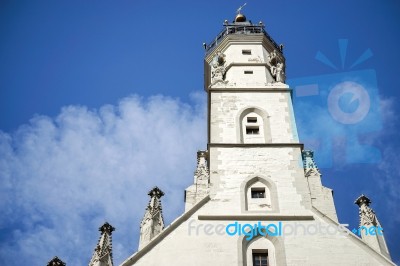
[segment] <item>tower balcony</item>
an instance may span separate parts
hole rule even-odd
[[[239,22],[235,22],[228,24],[226,20],[224,24],[224,29],[218,34],[214,40],[205,47],[206,55],[212,52],[222,41],[226,36],[235,34],[240,35],[264,35],[271,43],[276,49],[280,51],[282,50],[282,46],[278,45],[272,38],[265,30],[265,27],[261,21],[258,25],[252,24],[251,21]]]

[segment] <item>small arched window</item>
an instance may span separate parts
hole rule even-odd
[[[250,212],[264,212],[272,213],[279,212],[279,205],[277,189],[275,184],[269,177],[263,176],[252,176],[254,177],[249,177],[244,180],[241,185],[241,208],[243,213]]]
[[[243,266],[265,265],[272,266],[280,265],[285,266],[287,265],[286,260],[286,255],[284,241],[282,237],[278,236],[272,236],[268,233],[264,236],[259,234],[248,240],[246,235],[241,236],[238,241],[239,249],[239,261],[241,261]],[[259,228],[255,227],[254,231],[259,231]],[[270,232],[273,232],[273,229],[271,228]]]
[[[241,112],[238,118],[238,129],[239,143],[267,143],[271,142],[271,135],[269,121],[268,116],[265,111],[261,110],[257,108],[248,108]]]
[[[259,181],[256,181],[248,187],[246,194],[247,200],[247,210],[249,211],[268,210],[272,210],[271,197],[271,193],[267,185]]]
[[[243,118],[242,122],[243,142],[246,143],[265,143],[264,134],[263,120],[261,116],[254,112],[250,112]]]
[[[276,266],[275,252],[275,248],[272,242],[268,239],[264,237],[259,237],[248,243],[246,254],[246,266]]]

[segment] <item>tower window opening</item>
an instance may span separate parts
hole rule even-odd
[[[268,141],[265,139],[270,137],[265,135],[266,131],[268,133],[267,129],[268,124],[267,117],[261,116],[259,111],[253,108],[248,108],[251,110],[246,110],[245,113],[240,115],[238,126],[241,127],[236,131],[241,135],[238,135],[240,139],[238,140],[242,143],[266,143],[271,141]],[[265,124],[267,121],[267,125]]]
[[[249,126],[247,126],[246,129],[246,134],[250,135],[254,135],[259,134],[259,127]]]
[[[252,254],[253,260],[253,266],[268,266],[268,253],[259,253],[257,252]]]
[[[265,198],[265,188],[251,188],[251,198]]]
[[[251,70],[246,70],[248,71],[244,71],[244,74],[253,74],[253,71]]]
[[[247,117],[247,122],[250,123],[257,123],[257,117]]]
[[[251,50],[242,50],[242,54],[245,55],[251,55]]]

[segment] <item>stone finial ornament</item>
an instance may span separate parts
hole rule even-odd
[[[58,258],[56,255],[52,260],[48,262],[47,266],[66,266],[66,263],[65,263]]]

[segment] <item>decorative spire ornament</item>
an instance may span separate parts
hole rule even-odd
[[[160,198],[165,195],[158,187],[154,187],[153,189],[149,191],[148,195],[150,196],[150,200],[148,205],[143,219],[142,218],[140,234],[139,250],[143,248],[146,245],[156,236],[164,229],[164,219],[163,219],[161,202]]]
[[[95,249],[91,260],[89,264],[89,266],[113,266],[112,251],[112,233],[116,229],[112,226],[107,222],[106,222],[98,229],[101,233],[101,235],[97,245]]]
[[[65,263],[58,258],[56,255],[52,260],[48,262],[47,266],[66,266],[66,263]]]

